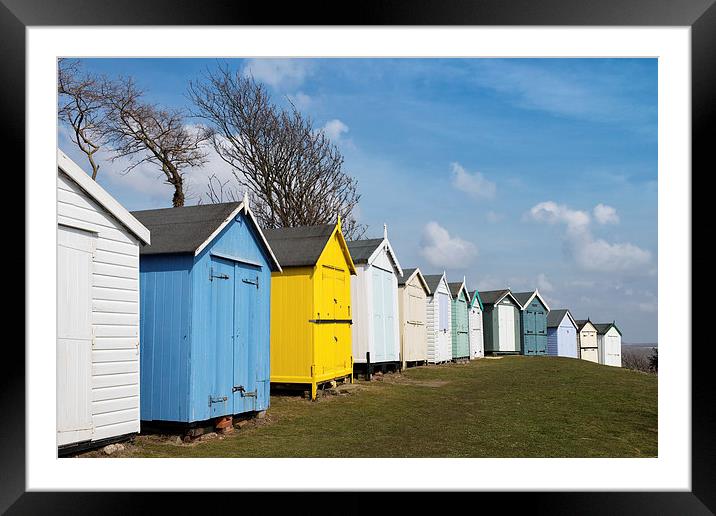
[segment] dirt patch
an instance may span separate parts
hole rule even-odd
[[[439,388],[444,386],[450,383],[450,381],[444,380],[419,380],[410,378],[400,374],[390,374],[384,376],[383,382],[398,385],[407,385],[420,387]]]

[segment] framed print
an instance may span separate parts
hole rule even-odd
[[[26,225],[26,354],[5,371],[2,508],[10,513],[142,508],[132,493],[90,494],[76,491],[403,491],[470,492],[510,503],[515,490],[540,513],[631,511],[709,513],[715,510],[713,416],[707,368],[714,352],[693,333],[692,224],[705,204],[692,201],[693,172],[712,163],[705,130],[714,110],[716,8],[711,0],[671,3],[457,2],[447,6],[369,3],[348,20],[315,7],[288,7],[269,14],[259,7],[160,2],[87,7],[81,2],[44,3],[2,0],[3,109],[7,148],[25,168]]]

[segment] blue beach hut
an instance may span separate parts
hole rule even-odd
[[[556,309],[550,311],[547,317],[547,354],[553,356],[559,356],[575,358],[579,357],[577,338],[578,328],[577,323],[572,316],[568,309]]]
[[[521,305],[520,323],[521,353],[524,355],[545,355],[547,352],[547,316],[550,310],[546,302],[542,297],[537,290],[529,292],[514,293],[514,296]]]
[[[243,202],[237,202],[137,211],[132,214],[152,232],[152,244],[140,250],[140,420],[190,423],[268,409],[269,403],[270,375],[270,310],[271,272],[281,268],[250,209],[245,196]]]

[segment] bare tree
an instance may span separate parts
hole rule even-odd
[[[92,179],[95,181],[100,167],[95,159],[95,155],[106,139],[106,112],[103,98],[100,93],[104,79],[91,74],[82,72],[79,61],[60,58],[58,62],[58,118],[73,128],[73,135],[71,139],[87,157],[92,170]]]
[[[241,198],[237,189],[231,185],[229,179],[222,181],[216,174],[212,174],[208,179],[206,187],[206,195],[207,199],[210,204],[228,202],[238,202]],[[199,204],[203,204],[203,199],[200,195]]]
[[[174,186],[173,207],[183,206],[185,201],[184,170],[189,167],[199,167],[207,162],[207,148],[202,144],[211,138],[211,131],[203,127],[191,128],[187,126],[185,113],[180,110],[167,110],[143,100],[143,93],[130,77],[111,82],[105,83],[102,94],[108,107],[107,126],[107,139],[114,152],[113,161],[126,157],[130,159],[130,164],[124,172],[130,171],[143,163],[151,163],[159,166],[165,177],[165,182]]]
[[[233,168],[233,174],[238,184],[254,194],[254,211],[261,224],[268,228],[319,224],[334,222],[339,214],[343,220],[343,229],[348,238],[359,238],[365,231],[365,226],[358,223],[353,212],[360,199],[357,189],[357,181],[343,171],[344,159],[338,147],[330,141],[323,131],[315,129],[312,121],[303,115],[292,104],[290,109],[281,109],[272,102],[264,86],[253,79],[221,67],[200,81],[190,83],[188,93],[196,108],[193,115],[207,120],[214,128],[212,143],[219,156]],[[226,188],[215,177],[209,185],[209,198],[216,197],[217,187]]]
[[[658,371],[658,348],[654,347],[653,349],[652,347],[652,353],[649,357],[649,367],[653,372],[657,373]]]

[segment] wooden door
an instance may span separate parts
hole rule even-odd
[[[92,409],[92,286],[93,257],[96,237],[94,233],[59,225],[58,234],[57,324],[56,372],[57,390],[57,442],[58,446],[90,440],[93,434]]]

